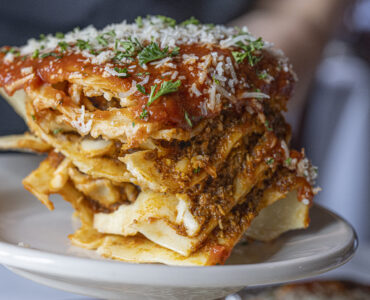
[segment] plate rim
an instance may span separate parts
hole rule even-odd
[[[84,257],[72,256],[23,247],[4,241],[0,239],[0,263],[12,268],[35,272],[41,274],[57,276],[66,278],[109,283],[159,286],[206,287],[216,287],[220,285],[220,278],[223,278],[222,284],[229,287],[263,285],[297,280],[320,274],[343,265],[352,258],[358,246],[358,237],[353,227],[342,217],[318,204],[314,204],[315,207],[344,224],[348,232],[348,241],[340,247],[328,251],[324,254],[319,253],[311,256],[308,264],[303,257],[280,261],[233,265],[203,266],[170,266],[158,264],[138,264],[104,259],[100,260]],[[271,272],[277,269],[285,269],[278,277]],[[95,272],[98,268],[104,271]],[[171,277],[170,281],[164,280]],[[208,275],[212,272],[212,276]]]

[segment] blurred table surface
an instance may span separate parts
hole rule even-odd
[[[23,299],[32,300],[81,300],[94,299],[82,296],[47,287],[23,278],[13,273],[2,266],[0,266],[0,299],[15,300]],[[349,263],[337,269],[310,279],[347,279],[370,285],[370,244],[360,244],[359,248],[354,257]],[[242,299],[248,291],[246,288],[239,293]]]

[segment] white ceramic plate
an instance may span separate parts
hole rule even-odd
[[[54,199],[56,209],[50,212],[31,195],[22,188],[21,181],[23,177],[36,167],[40,159],[32,155],[2,154],[0,158],[0,262],[16,273],[37,282],[53,287],[98,298],[119,299],[201,299],[221,297],[238,290],[245,286],[250,286],[277,283],[300,279],[318,274],[340,266],[349,260],[357,247],[357,240],[353,228],[344,220],[323,208],[316,206],[311,211],[311,225],[308,230],[289,232],[273,242],[264,244],[256,242],[249,245],[236,247],[225,266],[201,267],[175,267],[153,264],[142,265],[119,262],[100,258],[93,252],[77,248],[70,245],[67,235],[74,231],[72,224],[72,208],[58,197]]]

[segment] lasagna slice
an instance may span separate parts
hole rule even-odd
[[[1,148],[30,150],[48,153],[47,158],[23,182],[24,186],[49,208],[54,209],[48,195],[58,193],[73,205],[82,227],[69,237],[74,245],[96,250],[104,256],[125,261],[145,263],[158,262],[173,265],[211,265],[224,263],[239,240],[244,236],[263,241],[270,240],[288,230],[308,227],[309,222],[308,211],[316,191],[313,187],[316,171],[303,153],[289,149],[290,129],[282,114],[292,93],[295,77],[285,57],[260,38],[253,37],[246,29],[204,25],[194,20],[176,25],[167,18],[158,16],[138,19],[135,24],[122,23],[108,26],[100,31],[90,27],[65,34],[47,35],[20,48],[2,47],[0,55],[0,92],[29,125],[30,134],[0,138]]]

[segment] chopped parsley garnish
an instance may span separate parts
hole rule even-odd
[[[174,56],[179,54],[179,48],[175,47],[171,53],[168,51],[168,47],[165,47],[162,51],[160,48],[158,44],[154,42],[152,42],[142,50],[138,55],[139,62],[141,65],[153,61],[164,58],[168,56]]]
[[[124,41],[117,40],[116,39],[114,48],[115,50],[115,55],[114,60],[121,60],[124,58],[134,58],[132,57],[136,55],[136,53],[142,49],[142,45],[140,43],[136,38],[133,41],[130,37],[129,39]],[[119,45],[123,50],[123,51],[118,50]]]
[[[55,35],[56,38],[60,39],[64,38],[64,33],[60,32],[57,32]]]
[[[132,127],[135,127],[135,122],[132,122]]]
[[[137,76],[150,75],[150,72],[143,72],[145,73],[140,72],[136,74]]]
[[[96,38],[99,44],[105,47],[108,46],[108,42],[103,36],[104,34],[97,36],[97,38]]]
[[[53,134],[56,135],[61,132],[62,132],[63,129],[62,128],[58,128],[53,130]]]
[[[39,49],[36,49],[33,53],[31,57],[33,59],[35,59],[39,57]]]
[[[261,57],[256,56],[255,57],[254,52],[263,48],[264,44],[264,43],[261,37],[254,41],[248,41],[248,45],[240,41],[235,44],[240,47],[243,51],[239,52],[240,51],[232,51],[232,54],[235,60],[238,64],[242,63],[245,60],[247,60],[250,66],[254,66],[255,64],[261,60]]]
[[[116,35],[115,31],[113,30],[111,30],[106,32],[103,34],[108,35],[112,37],[115,37]]]
[[[46,40],[46,38],[45,34],[40,34],[39,36],[39,40],[42,41]]]
[[[177,47],[174,47],[170,54],[171,57],[178,55],[179,53],[180,48],[176,46]]]
[[[175,20],[172,18],[160,15],[157,15],[157,19],[158,17],[164,24],[169,26],[172,27],[176,26],[176,20]]]
[[[186,20],[181,23],[180,22],[180,26],[185,26],[191,24],[195,25],[199,25],[200,23],[200,21],[193,16],[190,17],[190,18]]]
[[[199,166],[197,168],[193,169],[193,173],[196,174],[198,174],[200,171],[201,170]]]
[[[186,121],[191,128],[193,125],[191,121],[187,112],[185,110],[184,116]]]
[[[148,112],[146,108],[144,108],[139,117],[141,118],[139,119],[144,119],[148,116]]]
[[[270,122],[266,120],[265,123],[265,125],[268,131],[272,131],[273,130],[270,126],[269,123]]]
[[[47,52],[49,53],[45,53],[40,56],[42,58],[44,58],[52,56],[57,58],[60,59],[63,57],[61,56],[57,53],[51,52]]]
[[[143,27],[143,23],[142,18],[141,16],[138,16],[135,20],[136,23],[139,28],[142,28]]]
[[[138,55],[139,62],[141,65],[144,64],[148,63],[148,62],[164,58],[168,56],[168,47],[167,47],[162,50],[160,48],[158,44],[154,42],[152,42],[142,50]]]
[[[117,51],[115,57],[114,55],[113,60],[118,61],[122,61],[122,59],[127,58],[133,59],[132,56],[125,53],[121,51]]]
[[[267,78],[269,74],[265,71],[263,71],[257,74],[257,76],[258,78],[262,80]]]
[[[58,43],[58,45],[60,48],[62,52],[68,51],[67,50],[67,49],[69,45],[67,42],[62,41]]]
[[[286,165],[290,165],[290,164],[292,160],[292,158],[290,157],[286,159],[285,162]]]
[[[268,158],[270,159],[266,160],[266,163],[269,164],[269,165],[274,163],[274,159],[272,158]]]
[[[109,30],[111,31],[104,32],[96,37],[97,42],[104,47],[107,47],[109,44],[106,36],[115,37],[116,35],[115,31],[113,30]]]
[[[180,82],[182,81],[178,80],[174,82],[170,81],[166,81],[162,83],[157,93],[155,95],[155,92],[157,88],[157,83],[153,86],[151,86],[151,90],[149,96],[148,103],[147,101],[146,107],[148,107],[155,101],[160,97],[167,94],[178,91],[178,89],[182,83]],[[140,118],[143,119],[147,117],[148,116],[148,112],[146,108],[145,107],[140,115]],[[137,86],[139,91],[141,92],[145,92],[146,95],[146,92],[145,90],[142,86],[143,90]]]
[[[212,78],[214,82],[218,85],[220,84],[220,81],[216,78],[215,78],[214,74]]]
[[[84,40],[78,39],[76,44],[79,49],[82,50],[88,50],[92,51],[93,49],[92,45],[88,42],[90,41],[86,41]]]
[[[128,74],[128,70],[129,69],[125,68],[114,67],[114,71],[118,73],[119,73],[118,77],[125,78],[130,77],[130,74]]]
[[[13,47],[9,49],[3,48],[2,47],[1,52],[6,54],[10,53],[15,55],[18,56],[20,55],[19,49],[18,51],[17,49]]]
[[[136,86],[139,92],[140,92],[145,95],[149,95],[148,94],[143,86],[139,84],[136,85]]]
[[[142,45],[141,44],[137,38],[133,38],[135,39],[133,41],[131,37],[130,38],[129,36],[128,41],[121,43],[121,45],[127,53],[128,52],[132,51],[130,52],[133,54],[137,51],[142,49]]]
[[[34,120],[36,120],[36,118],[34,114],[31,114],[31,118]]]
[[[147,101],[147,106],[149,106],[156,100],[163,95],[178,91],[179,86],[180,88],[181,82],[182,81],[178,80],[174,82],[170,81],[166,81],[162,83],[160,88],[158,92],[154,95],[157,85],[151,86],[151,90],[148,102]]]

